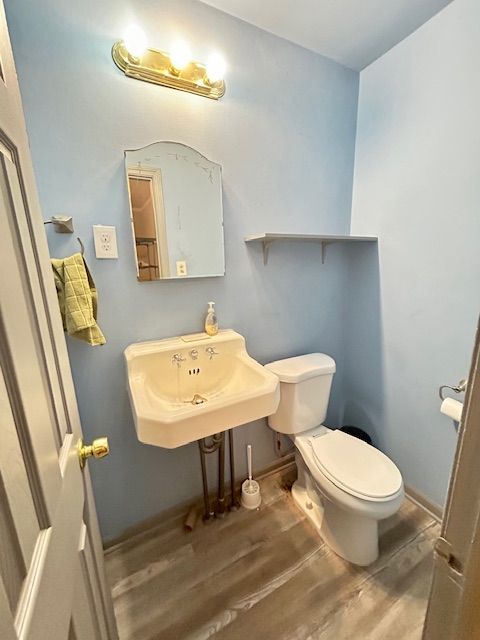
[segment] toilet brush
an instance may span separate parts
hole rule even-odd
[[[252,447],[249,443],[247,450],[248,479],[242,483],[242,490],[241,503],[243,507],[252,510],[258,508],[261,502],[260,486],[256,481],[252,479]]]

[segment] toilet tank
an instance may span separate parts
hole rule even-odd
[[[303,432],[322,424],[326,416],[329,400],[332,381],[336,368],[335,361],[330,356],[320,353],[313,353],[276,361],[264,366],[279,377],[280,383],[280,402],[276,413],[268,417],[268,425],[276,431],[291,435]]]

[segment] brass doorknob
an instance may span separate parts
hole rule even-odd
[[[91,445],[85,445],[82,439],[79,440],[78,445],[78,452],[81,469],[85,466],[87,458],[92,457],[99,458],[103,458],[109,454],[109,445],[107,437],[101,437],[94,440]]]

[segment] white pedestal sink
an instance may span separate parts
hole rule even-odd
[[[174,448],[213,434],[272,414],[276,411],[279,400],[279,379],[247,354],[244,337],[231,330],[224,330],[212,337],[202,334],[134,344],[127,347],[124,353],[127,367],[128,390],[138,439],[145,443],[167,448]]]

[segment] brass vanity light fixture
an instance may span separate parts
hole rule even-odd
[[[213,54],[206,65],[192,60],[190,52],[186,43],[179,42],[174,45],[170,54],[156,49],[146,47],[146,37],[142,30],[135,26],[131,26],[127,32],[124,39],[116,42],[112,49],[112,56],[115,63],[128,77],[192,93],[213,99],[220,99],[225,94],[225,83],[223,77],[225,70],[225,61],[217,54]]]

